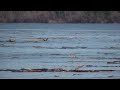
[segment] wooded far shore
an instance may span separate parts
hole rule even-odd
[[[19,22],[22,23],[30,23],[28,22],[33,23],[120,23],[120,11],[0,11],[0,23],[10,23],[8,22],[15,23]]]

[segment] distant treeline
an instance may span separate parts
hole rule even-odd
[[[3,22],[31,22],[48,23],[120,23],[120,11],[0,11],[0,20],[1,24]]]

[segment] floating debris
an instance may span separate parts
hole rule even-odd
[[[54,77],[58,77],[60,76],[54,75]]]
[[[81,75],[79,74],[73,74],[73,76],[76,75]]]
[[[120,47],[110,47],[110,49],[120,49]]]
[[[46,41],[49,39],[47,38],[30,38],[32,39],[27,39],[27,41],[31,42],[35,42]]]
[[[117,71],[119,70],[70,70],[67,72],[108,72]]]
[[[107,62],[107,64],[120,64],[120,61],[114,61],[112,62]]]
[[[80,47],[76,46],[78,47],[61,47],[61,49],[76,49],[81,48],[82,49],[86,49],[88,47]]]
[[[9,38],[11,39],[0,41],[1,42],[16,42],[16,39],[14,38]]]
[[[86,67],[120,67],[120,66],[103,66],[91,65],[86,65]]]
[[[82,66],[78,66],[74,69],[77,70],[78,70],[84,66],[83,64]]]
[[[14,38],[10,38],[10,39],[6,41],[8,42],[16,42],[16,39]]]
[[[61,68],[51,69],[44,68],[42,69],[17,69],[19,70],[15,69],[0,69],[0,71],[5,71],[18,72],[109,72],[116,71],[120,71],[120,70],[66,70]]]
[[[114,77],[112,74],[111,76],[107,76],[110,77]]]

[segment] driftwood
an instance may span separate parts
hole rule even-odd
[[[18,72],[109,72],[116,71],[120,71],[120,70],[67,70],[60,68],[54,69],[50,69],[45,68],[41,69],[17,69],[19,70],[15,69],[0,69],[0,71],[5,71]]]

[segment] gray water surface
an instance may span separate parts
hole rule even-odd
[[[51,24],[29,23],[1,23],[0,26],[0,69],[12,69],[31,68],[29,69],[38,68],[59,68],[68,69],[66,70],[74,69],[79,66],[83,66],[80,70],[120,70],[120,24]],[[57,79],[97,79],[95,78],[104,79],[120,79],[120,71],[108,72],[78,72],[46,72],[16,72],[0,71],[0,78],[3,79]],[[48,38],[48,40],[46,41],[36,41],[37,38]],[[10,39],[15,39],[15,42],[9,42]],[[115,61],[117,63],[110,63],[108,62],[113,62]]]

